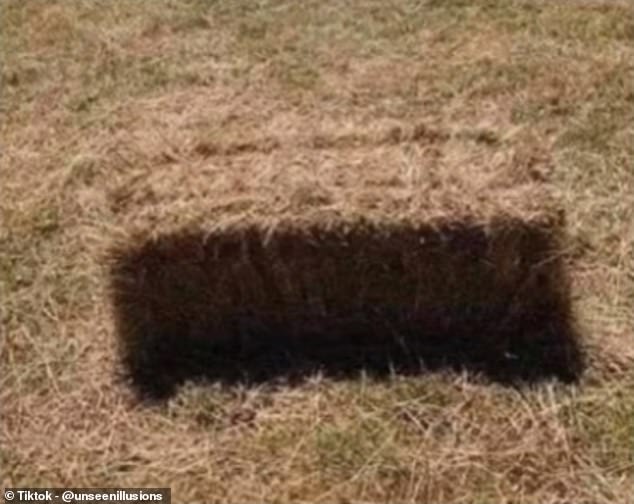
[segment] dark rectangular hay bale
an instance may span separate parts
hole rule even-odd
[[[141,390],[155,394],[169,393],[175,384],[194,376],[231,380],[270,378],[302,367],[342,373],[364,368],[379,371],[420,369],[421,361],[428,366],[474,367],[500,378],[530,378],[545,375],[574,378],[579,360],[570,313],[569,289],[561,253],[561,222],[553,218],[526,220],[504,218],[486,224],[448,220],[434,225],[394,221],[383,223],[360,221],[303,224],[281,223],[272,230],[253,222],[207,233],[193,229],[136,240],[114,249],[111,265],[112,292],[121,352],[127,371]]]

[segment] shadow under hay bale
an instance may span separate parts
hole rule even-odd
[[[294,381],[317,371],[332,377],[346,377],[364,371],[376,377],[396,373],[410,374],[437,368],[470,369],[502,382],[532,381],[550,377],[573,382],[583,367],[570,310],[569,289],[561,256],[560,223],[548,220],[533,222],[503,218],[487,225],[453,222],[434,225],[351,223],[332,225],[281,225],[270,231],[252,224],[207,234],[193,230],[135,241],[114,250],[111,266],[112,294],[122,360],[132,382],[141,393],[156,397],[168,396],[187,379],[207,379],[225,382],[258,382],[283,377]]]

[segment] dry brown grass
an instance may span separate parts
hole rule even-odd
[[[305,502],[631,502],[634,498],[634,249],[634,138],[634,24],[631,3],[587,0],[559,2],[529,1],[357,2],[346,7],[330,2],[115,1],[15,1],[0,5],[1,61],[0,253],[1,387],[0,461],[3,485],[171,485],[176,502],[300,501]],[[490,187],[510,194],[547,183],[566,213],[574,310],[582,326],[589,367],[575,387],[549,382],[520,390],[491,382],[478,374],[443,371],[412,377],[395,374],[379,380],[362,373],[351,380],[334,380],[318,373],[300,385],[282,383],[224,387],[187,386],[162,407],[142,408],[116,378],[116,348],[102,258],[113,237],[124,239],[130,229],[154,223],[177,228],[186,220],[210,222],[217,215],[258,213],[263,208],[250,190],[260,182],[284,204],[328,197],[314,182],[328,173],[342,173],[344,187],[362,166],[379,177],[383,165],[398,171],[368,187],[355,206],[371,212],[388,187],[421,187],[435,198],[432,207],[443,208],[447,201],[434,187],[457,187],[451,202],[463,191],[482,208]],[[304,179],[304,188],[294,197],[285,188]],[[216,202],[204,198],[226,189]]]

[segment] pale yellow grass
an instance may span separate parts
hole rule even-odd
[[[335,2],[106,1],[14,1],[1,3],[0,304],[0,464],[3,486],[172,486],[175,502],[564,502],[627,503],[634,501],[634,22],[630,2],[457,1],[385,2],[366,0],[345,6]],[[546,180],[565,209],[572,248],[575,309],[584,330],[589,366],[578,386],[547,383],[525,391],[502,387],[470,375],[434,374],[376,382],[366,377],[337,382],[317,376],[306,384],[227,389],[190,386],[160,408],[138,404],[118,378],[114,338],[100,255],[109,236],[170,197],[169,187],[152,176],[160,171],[175,183],[190,171],[212,173],[235,164],[281,160],[286,149],[310,163],[370,162],[386,150],[400,150],[405,179],[419,177],[417,160],[433,163],[440,178],[466,166],[516,166],[531,180]],[[431,142],[411,142],[407,136],[420,123],[442,134]],[[405,140],[385,146],[380,139],[400,126]]]

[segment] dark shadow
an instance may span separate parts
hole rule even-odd
[[[318,371],[329,377],[344,378],[358,375],[361,370],[377,378],[395,373],[411,375],[441,369],[471,370],[501,383],[516,384],[555,378],[569,383],[578,379],[584,365],[570,309],[569,288],[562,259],[560,229],[557,221],[531,222],[500,220],[487,227],[455,221],[436,225],[345,223],[334,227],[281,225],[272,232],[251,226],[206,234],[190,230],[146,240],[141,238],[112,252],[112,294],[122,360],[130,380],[142,395],[157,398],[170,396],[185,380],[209,380],[227,383],[260,383],[281,378],[295,383]]]

